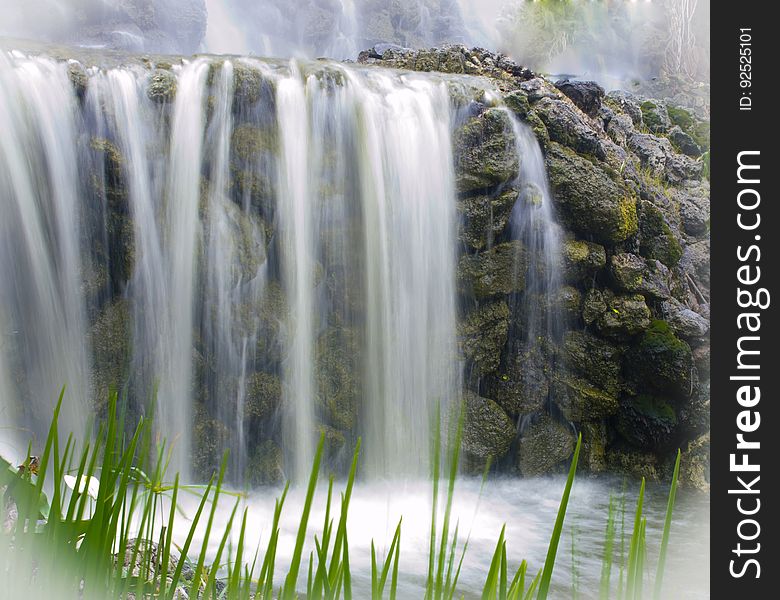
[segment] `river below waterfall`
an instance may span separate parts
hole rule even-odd
[[[451,526],[459,522],[459,546],[468,537],[468,544],[456,597],[479,598],[501,528],[505,523],[509,569],[516,569],[523,558],[529,562],[529,574],[542,568],[565,481],[563,477],[525,479],[503,478],[487,481],[483,489],[480,478],[463,478],[456,483]],[[355,598],[367,597],[370,592],[370,546],[373,539],[379,560],[383,561],[399,519],[403,517],[401,537],[399,598],[422,598],[427,573],[431,504],[431,483],[420,480],[356,484],[350,504],[348,526],[351,571]],[[552,598],[598,598],[608,507],[611,493],[619,501],[623,480],[611,477],[581,478],[575,481],[557,554],[553,578]],[[663,598],[702,599],[709,598],[709,499],[704,494],[682,490],[678,493],[670,537]],[[266,546],[273,517],[275,500],[282,491],[276,487],[252,490],[238,508],[248,508],[246,549],[251,556],[259,543],[261,558]],[[297,534],[306,489],[293,487],[288,494],[280,521],[280,538],[277,553],[276,578],[281,581],[288,567]],[[654,575],[666,507],[668,487],[649,484],[646,490],[644,513],[647,519],[647,573]],[[300,585],[303,590],[314,535],[321,535],[327,489],[323,484],[316,493],[310,519]],[[625,489],[625,548],[627,556],[639,482],[629,479]],[[234,500],[224,496],[215,517],[214,529],[221,532],[230,517]],[[611,580],[615,592],[620,576],[619,567],[621,519],[619,511],[616,517],[615,559]],[[189,522],[182,518],[177,533],[182,544],[189,529]],[[185,512],[191,517],[197,507],[194,499],[184,497]],[[194,540],[195,547],[200,547],[205,523],[201,523]],[[216,551],[220,540],[216,536],[210,543],[211,557]],[[645,590],[651,590],[654,576],[646,579]],[[443,518],[444,504],[440,497],[439,524]],[[344,484],[334,483],[334,498]],[[571,594],[573,580],[577,580],[577,594]],[[238,530],[234,527],[234,547],[238,540]]]

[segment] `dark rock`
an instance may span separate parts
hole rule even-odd
[[[586,324],[595,326],[598,332],[605,336],[617,340],[626,340],[642,332],[649,326],[651,313],[642,295],[616,295],[609,290],[592,289],[587,292],[583,301],[583,318]]]
[[[610,272],[615,283],[618,291],[642,294],[657,299],[665,299],[671,296],[671,274],[668,268],[658,260],[647,259],[628,253],[614,254],[610,259]]]
[[[637,230],[636,202],[629,192],[613,181],[609,175],[589,161],[580,157],[572,151],[557,144],[551,143],[547,155],[548,174],[560,215],[566,224],[577,233],[611,245],[625,240],[635,234]]]
[[[561,80],[555,83],[557,88],[567,96],[586,114],[591,117],[596,117],[601,107],[605,92],[603,88],[597,83],[593,81],[579,81]]]
[[[576,283],[591,280],[595,274],[606,266],[606,252],[603,246],[589,241],[572,239],[568,239],[563,242],[562,252],[564,275],[565,280]]]
[[[519,444],[517,459],[518,470],[525,477],[539,476],[550,472],[570,458],[573,452],[576,442],[575,435],[571,427],[556,420],[547,414],[543,414],[531,419],[530,423],[522,431]]]
[[[661,304],[661,313],[676,335],[687,339],[694,338],[699,338],[705,336],[709,330],[709,320],[684,305],[674,298],[670,298]]]
[[[533,343],[510,353],[501,369],[487,378],[485,383],[486,395],[493,399],[511,416],[515,418],[532,413],[541,412],[549,397],[549,383],[545,372],[549,361],[549,357],[542,345]]]
[[[503,110],[494,108],[485,111],[480,115],[469,120],[454,133],[456,176],[456,183],[458,191],[463,194],[472,193],[494,188],[513,179],[517,175],[519,162],[510,116]]]
[[[675,409],[669,400],[644,394],[639,396],[627,398],[621,404],[620,412],[617,418],[617,430],[625,440],[634,446],[642,449],[661,450],[669,449],[678,421]]]
[[[642,114],[643,121],[650,131],[656,133],[665,133],[671,128],[671,121],[667,112],[666,108],[663,104],[648,100],[641,103],[640,107]]]
[[[459,232],[459,239],[475,250],[482,250],[492,245],[505,231],[510,219],[512,211],[519,194],[515,188],[508,188],[498,193],[487,195],[478,195],[460,199],[457,204],[458,210],[462,217],[462,226]]]
[[[526,259],[526,253],[520,241],[512,241],[500,244],[482,253],[470,255],[465,255],[459,260],[457,275],[460,292],[478,299],[483,299],[522,291],[525,287]]]
[[[679,126],[675,126],[667,133],[668,137],[672,143],[679,151],[688,156],[695,158],[702,154],[702,150],[689,134],[685,133]]]
[[[680,464],[680,471],[679,478],[681,486],[696,489],[706,493],[710,492],[710,433],[705,433],[690,442],[682,453]]]
[[[638,343],[626,353],[625,368],[626,377],[635,383],[637,390],[652,390],[657,394],[667,396],[673,399],[687,398],[691,395],[693,383],[692,379],[693,361],[690,345],[676,337],[668,323],[661,320],[655,320],[649,326]]]
[[[465,469],[474,472],[481,472],[488,461],[494,462],[506,455],[510,448],[516,434],[516,425],[495,402],[467,391],[464,398],[465,410],[462,441],[461,447],[463,452]]]
[[[478,308],[468,314],[458,328],[461,352],[462,356],[470,364],[475,375],[479,377],[496,370],[500,362],[501,352],[506,342],[509,328],[509,309],[507,303],[503,301],[499,301]]]
[[[616,346],[611,343],[585,331],[569,331],[565,334],[563,346],[563,357],[565,366],[573,373],[584,378],[607,393],[616,397],[620,389],[620,379],[622,363],[622,351]]]
[[[283,453],[281,449],[271,440],[266,440],[258,444],[250,459],[246,469],[245,478],[246,483],[251,486],[273,485],[281,483],[285,478],[284,470]]]
[[[569,147],[580,153],[591,155],[603,160],[606,156],[601,143],[601,139],[594,129],[592,124],[588,123],[585,117],[568,102],[561,99],[543,98],[534,105],[534,110],[545,124],[551,140]]]
[[[631,93],[620,90],[608,92],[605,100],[614,111],[627,115],[636,127],[642,125],[642,112],[639,101]]]

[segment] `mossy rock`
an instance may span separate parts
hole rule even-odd
[[[469,368],[478,378],[496,370],[500,364],[501,352],[507,340],[509,328],[509,307],[505,301],[497,301],[480,307],[469,313],[458,327],[458,335],[461,355],[467,362]]]
[[[582,423],[579,428],[582,435],[582,441],[578,464],[578,468],[582,468],[593,474],[603,473],[607,470],[606,459],[606,449],[608,441],[608,433],[605,421],[591,421]]]
[[[680,464],[680,486],[695,489],[709,494],[710,488],[710,433],[705,433],[690,441],[684,449],[682,453]]]
[[[588,237],[604,244],[613,245],[623,241],[636,234],[638,227],[636,200],[625,188],[618,184],[601,168],[559,144],[551,143],[547,155],[548,176],[554,192],[554,196],[561,218],[568,227],[584,237]]]
[[[590,155],[602,160],[606,157],[601,138],[587,119],[569,100],[551,98],[545,97],[534,104],[534,111],[544,123],[551,140],[574,150],[579,153]]]
[[[591,280],[595,274],[606,266],[606,250],[602,245],[583,240],[573,239],[566,239],[562,245],[563,272],[565,280],[574,283],[579,283]]]
[[[616,473],[621,473],[632,477],[639,478],[643,477],[648,481],[659,481],[661,477],[662,467],[659,463],[657,456],[654,453],[636,449],[625,445],[617,445],[607,449],[606,458],[607,469],[611,472]]]
[[[553,378],[551,395],[556,405],[567,420],[576,422],[595,421],[609,417],[617,413],[619,408],[619,402],[616,394],[604,390],[588,380],[560,370]]]
[[[530,105],[527,94],[522,90],[514,90],[504,96],[504,101],[506,106],[521,119],[525,119],[530,110]]]
[[[504,363],[494,372],[482,378],[480,387],[483,395],[494,400],[513,418],[542,411],[549,398],[549,384],[547,371],[551,362],[549,353],[542,343],[529,343],[524,347],[507,353]]]
[[[620,341],[625,341],[637,335],[646,329],[650,324],[651,312],[642,295],[636,294],[617,295],[609,290],[592,289],[587,292],[583,301],[583,319],[586,325],[594,325],[599,333],[607,337]]]
[[[256,125],[248,124],[241,124],[234,128],[231,137],[231,155],[234,160],[241,161],[241,165],[254,164],[262,154],[266,153],[275,154],[278,148],[278,143],[276,131],[269,127],[260,127]]]
[[[505,111],[497,108],[491,108],[470,119],[456,130],[453,137],[455,164],[456,185],[458,192],[465,195],[477,193],[492,189],[513,179],[518,174],[519,160],[510,117]]]
[[[463,453],[465,469],[469,472],[478,473],[482,472],[488,461],[494,463],[508,453],[516,434],[516,428],[515,424],[496,402],[468,392],[464,396],[465,411],[461,446]]]
[[[671,295],[672,279],[671,272],[663,263],[657,260],[643,258],[631,253],[621,253],[610,256],[610,273],[616,289],[622,292],[640,293],[647,297],[662,300],[668,299]]]
[[[484,252],[472,255],[465,255],[460,259],[457,270],[458,288],[461,293],[472,296],[477,299],[485,299],[520,292],[525,288],[525,275],[527,267],[526,261],[527,255],[522,243],[518,241],[511,241],[496,246]]]
[[[330,423],[339,430],[350,431],[356,427],[358,418],[359,386],[355,374],[360,372],[361,366],[359,361],[360,351],[357,334],[352,329],[341,327],[329,327],[320,337],[317,344],[316,361],[316,377],[318,392],[318,401],[325,409]]]
[[[530,423],[525,426],[521,432],[516,460],[518,471],[525,477],[532,477],[562,470],[565,462],[569,460],[575,448],[576,440],[574,432],[570,426],[559,421],[547,414],[541,414],[530,419]]]
[[[250,486],[254,486],[276,485],[281,483],[285,480],[283,452],[276,443],[271,440],[265,440],[256,446],[248,462],[245,473],[245,483]]]
[[[507,228],[516,201],[519,193],[516,189],[510,187],[500,192],[492,194],[483,194],[467,197],[458,201],[457,206],[462,219],[462,225],[459,231],[459,239],[475,250],[482,250],[491,245],[503,235]]]
[[[641,103],[640,107],[642,114],[643,121],[649,130],[655,133],[666,133],[671,126],[671,121],[666,107],[662,104],[648,100]]]
[[[230,428],[220,421],[211,417],[203,405],[197,403],[193,417],[192,444],[192,467],[194,475],[200,480],[207,481],[219,470],[224,450],[231,435]]]
[[[156,69],[150,75],[147,84],[146,93],[148,98],[152,101],[159,104],[171,104],[175,99],[177,88],[177,80],[175,75],[168,70]]]
[[[233,75],[234,81],[234,107],[249,108],[258,103],[261,98],[268,96],[273,96],[270,86],[270,82],[266,82],[263,77],[261,72],[257,69],[241,62],[236,62],[234,65]]]
[[[564,336],[562,356],[565,366],[574,373],[588,380],[591,384],[600,388],[615,398],[621,389],[622,348],[596,336],[586,331],[567,331]]]
[[[637,207],[639,218],[639,253],[644,257],[658,260],[670,268],[676,266],[683,254],[683,248],[680,240],[665,218],[660,209],[651,202],[641,199]]]
[[[582,294],[576,287],[563,285],[556,290],[551,300],[554,313],[560,315],[566,323],[576,323],[580,319],[581,313]]]
[[[638,448],[656,450],[668,449],[673,442],[675,432],[678,422],[678,417],[675,409],[669,400],[647,394],[641,395],[624,399],[619,412],[616,425],[617,430],[623,438],[632,445]]]
[[[659,394],[668,395],[676,399],[689,398],[692,388],[693,356],[689,345],[675,336],[669,324],[662,320],[655,320],[649,326],[638,343],[626,354],[625,373],[635,384],[638,391],[652,390]]]
[[[282,385],[279,377],[273,374],[262,372],[255,372],[248,376],[246,386],[245,417],[251,421],[257,422],[264,421],[274,416],[281,405],[282,399]]]
[[[119,390],[128,379],[132,353],[132,326],[129,302],[125,298],[120,297],[108,303],[101,309],[90,329],[89,340],[93,355],[93,393],[98,406],[104,407],[111,389]],[[100,415],[105,413],[99,408]]]

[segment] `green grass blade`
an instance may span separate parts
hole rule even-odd
[[[654,590],[654,600],[660,600],[663,583],[663,578],[666,562],[668,545],[675,502],[677,489],[681,456],[680,450],[678,448],[668,499],[661,544],[656,574]]]
[[[559,542],[562,530],[569,499],[575,476],[582,439],[581,433],[578,438],[569,472],[549,546],[539,585],[537,600],[545,600],[548,595]]]

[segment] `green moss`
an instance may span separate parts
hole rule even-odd
[[[658,394],[678,399],[688,398],[692,390],[691,379],[693,367],[692,353],[688,344],[675,336],[669,324],[662,320],[654,320],[644,333],[639,342],[627,355],[626,366],[626,376],[631,379],[638,393],[647,393],[647,390],[653,390]]]
[[[245,406],[245,415],[247,419],[254,421],[266,420],[272,416],[281,404],[282,394],[282,388],[280,380],[277,376],[267,373],[259,372],[251,374],[247,381],[247,386]]]
[[[692,114],[687,110],[683,108],[674,106],[667,106],[667,112],[673,124],[680,126],[686,132],[695,124],[695,120]]]

